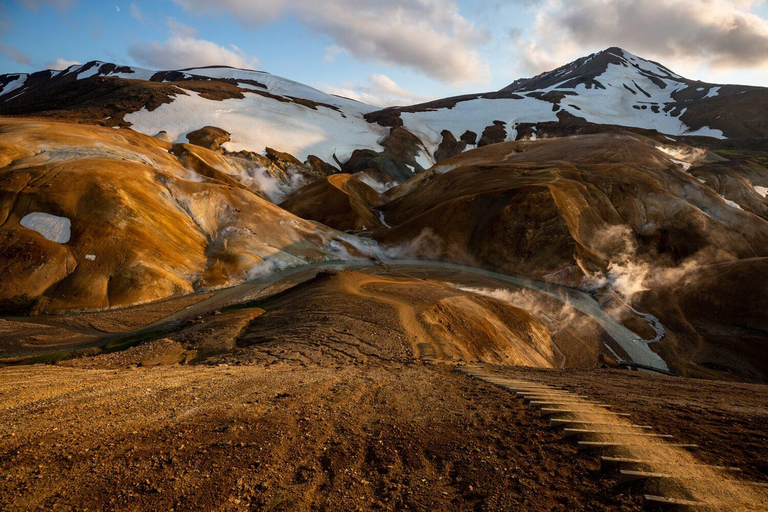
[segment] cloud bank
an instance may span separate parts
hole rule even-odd
[[[751,68],[768,65],[768,22],[751,11],[763,2],[751,0],[576,0],[565,2],[557,0],[543,0],[537,10],[534,38],[520,42],[523,64],[533,73],[550,69],[555,61],[562,63],[585,53],[584,48],[601,49],[610,46],[620,46],[636,54],[657,58],[673,63],[691,61],[705,64],[713,69]]]
[[[10,60],[20,64],[30,64],[31,62],[30,58],[24,53],[17,48],[1,40],[0,41],[0,56],[4,57]]]
[[[259,26],[284,17],[293,16],[310,29],[332,38],[336,46],[361,61],[409,67],[448,84],[456,85],[486,81],[490,73],[488,66],[476,50],[477,46],[489,40],[490,36],[487,30],[479,27],[458,13],[458,5],[452,0],[330,0],[320,2],[316,0],[223,0],[214,4],[206,0],[173,0],[178,4],[195,13],[223,10],[245,27]]]
[[[258,62],[258,58],[245,54],[242,50],[235,46],[224,47],[213,42],[197,38],[195,29],[178,22],[170,17],[166,22],[171,36],[162,43],[156,41],[132,45],[128,50],[129,55],[139,64],[146,67],[157,69],[176,69],[214,65],[230,66],[240,68],[254,68]]]
[[[46,69],[57,70],[63,70],[73,65],[78,65],[83,63],[77,61],[64,59],[60,57],[53,61],[47,62],[45,65]]]
[[[368,77],[366,83],[359,83],[347,82],[338,87],[327,86],[322,88],[327,93],[345,97],[368,104],[377,106],[408,105],[427,101],[434,98],[418,96],[402,87],[389,77],[383,74],[375,74]]]

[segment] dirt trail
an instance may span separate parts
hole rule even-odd
[[[87,370],[45,366],[1,369],[0,375],[0,510],[96,509],[101,510],[407,510],[581,510],[599,502],[612,510],[638,510],[637,500],[612,490],[611,477],[597,474],[553,433],[531,428],[535,416],[499,389],[473,381],[443,365],[380,364],[324,367],[292,365],[221,367],[194,366],[115,370]]]
[[[137,329],[117,334],[105,334],[79,348],[100,346],[127,338],[168,331],[180,325],[190,318],[213,311],[225,305],[237,303],[247,298],[252,299],[263,294],[273,286],[282,283],[298,284],[314,277],[318,271],[329,269],[345,269],[378,274],[417,270],[426,274],[443,274],[447,271],[479,276],[498,281],[498,287],[502,288],[509,283],[546,294],[564,304],[568,304],[595,320],[629,356],[630,360],[654,368],[667,369],[665,362],[634,334],[622,324],[605,313],[594,299],[585,293],[557,285],[525,279],[472,267],[433,261],[409,260],[386,260],[384,265],[379,266],[366,261],[342,261],[317,263],[288,269],[251,282],[215,291],[212,296]],[[392,301],[404,321],[410,324],[416,341],[414,354],[439,357],[439,351],[433,354],[425,352],[431,345],[423,340],[430,339],[413,323],[412,312],[391,296],[382,295],[381,300]],[[29,321],[46,321],[46,317],[33,317]],[[8,351],[9,355],[20,355]]]
[[[396,310],[402,326],[405,330],[410,341],[414,358],[431,357],[437,356],[437,351],[432,337],[424,331],[423,327],[413,303],[402,299],[397,296],[382,292],[380,288],[366,287],[371,284],[384,284],[389,283],[401,285],[406,284],[401,281],[395,281],[378,276],[366,276],[354,281],[350,280],[343,281],[345,292],[366,299],[373,299],[393,306]]]

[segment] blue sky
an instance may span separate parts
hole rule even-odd
[[[657,60],[686,76],[708,81],[768,85],[768,6],[761,1],[733,0],[472,0],[220,0],[214,10],[209,0],[174,0],[115,2],[79,0],[7,0],[0,4],[0,73],[28,72],[73,62],[101,60],[156,69],[224,63],[260,69],[333,92],[341,92],[368,101],[389,104],[501,88],[520,76],[528,76],[609,46],[620,46],[641,56]]]

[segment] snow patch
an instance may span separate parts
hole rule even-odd
[[[378,107],[331,95],[309,86],[265,72],[222,67],[212,68],[195,68],[184,71],[190,74],[220,79],[252,80],[265,85],[267,90],[272,94],[288,97],[298,97],[338,107],[345,111],[363,114],[379,110]],[[255,90],[264,89],[240,82],[238,87]]]
[[[456,166],[455,165],[447,164],[440,164],[442,165],[437,165],[433,170],[433,172],[441,175],[449,172],[456,168]]]
[[[372,188],[380,194],[384,193],[397,185],[397,182],[393,181],[385,183],[382,183],[374,179],[366,174],[362,173],[355,176],[359,179],[359,180],[367,185]]]
[[[754,186],[754,190],[760,195],[764,198],[768,198],[768,187],[756,186]]]
[[[728,199],[725,196],[721,195],[720,196],[727,205],[740,210],[744,210],[743,209],[740,205],[733,201]]]
[[[684,171],[688,171],[692,165],[706,155],[706,150],[697,148],[685,147],[678,147],[666,145],[657,145],[655,148],[664,153],[675,163],[682,166]]]
[[[87,254],[86,256],[85,254],[85,259],[90,261],[94,261],[96,260],[96,256],[92,254]]]
[[[71,235],[71,223],[69,219],[65,217],[61,217],[41,212],[34,212],[23,217],[20,222],[21,226],[36,231],[46,239],[54,242],[63,244],[69,242]]]
[[[379,210],[374,210],[378,213],[379,219],[383,226],[387,228],[391,228],[391,227],[386,221],[384,212],[383,212]]]
[[[522,122],[535,122],[558,121],[556,113],[552,111],[552,103],[528,97],[521,99],[487,99],[483,98],[460,102],[450,109],[444,108],[427,111],[401,114],[404,127],[423,141],[429,154],[434,154],[442,140],[441,132],[448,129],[458,140],[467,129],[480,134],[497,119],[507,122],[507,140],[514,140],[516,135],[515,125]]]
[[[10,82],[3,87],[0,91],[0,96],[8,94],[13,91],[18,89],[23,86],[27,79],[28,75],[24,74],[20,74],[16,79]]]
[[[429,156],[428,152],[424,151],[420,151],[418,155],[415,158],[416,162],[424,169],[426,170],[432,167],[435,163],[433,158]]]
[[[79,71],[77,74],[77,80],[85,79],[95,75],[98,74],[101,66],[99,65],[95,65],[90,68],[90,69],[83,71]]]

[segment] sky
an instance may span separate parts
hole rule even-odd
[[[619,46],[636,55],[659,62],[687,77],[715,83],[734,83],[768,86],[768,5],[762,0],[216,0],[137,0],[133,1],[85,0],[0,0],[0,74],[64,68],[71,64],[99,60],[154,69],[173,69],[216,64],[262,70],[330,92],[378,105],[400,105],[471,92],[497,90],[520,78],[534,75],[611,46]]]

